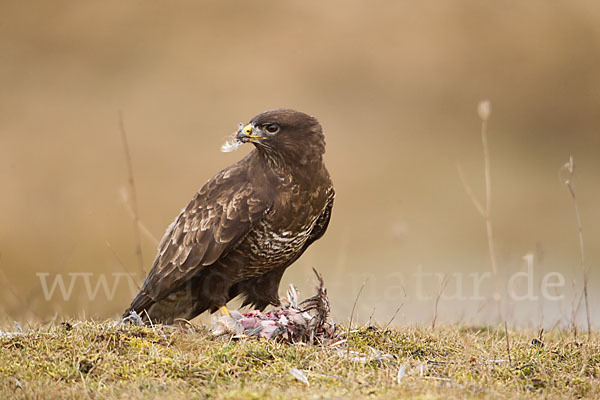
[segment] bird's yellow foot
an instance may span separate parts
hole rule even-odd
[[[226,307],[227,306],[223,306],[219,308],[220,312],[221,310],[222,316],[230,316],[230,313]]]

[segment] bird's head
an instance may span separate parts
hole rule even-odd
[[[313,161],[320,161],[325,150],[325,143],[321,125],[314,117],[298,111],[287,109],[277,109],[264,112],[251,119],[249,123],[240,125],[235,137],[237,142],[242,143],[252,142],[259,151],[269,155],[289,160],[294,159],[303,164]]]

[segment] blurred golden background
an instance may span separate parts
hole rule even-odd
[[[3,2],[0,6],[0,110],[0,269],[0,310],[7,319],[86,317],[116,317],[129,303],[134,293],[123,278],[110,297],[102,289],[91,299],[83,273],[94,287],[102,275],[112,288],[116,274],[139,273],[133,223],[120,194],[129,180],[117,122],[121,110],[129,139],[141,221],[157,239],[198,188],[216,172],[242,157],[250,146],[226,155],[218,148],[240,123],[267,109],[287,106],[315,115],[323,125],[328,143],[326,161],[338,191],[330,231],[285,274],[280,293],[293,281],[305,296],[312,293],[312,266],[323,272],[336,320],[347,320],[361,285],[368,279],[357,305],[357,319],[385,322],[404,303],[394,323],[430,322],[439,282],[435,276],[426,279],[421,296],[415,294],[415,272],[448,274],[447,295],[463,290],[471,294],[469,274],[490,271],[484,224],[463,189],[455,167],[459,161],[478,196],[483,196],[483,164],[477,103],[484,98],[493,101],[489,125],[493,194],[493,219],[501,279],[526,269],[525,254],[534,254],[534,287],[539,300],[505,304],[513,323],[548,324],[567,320],[582,283],[576,223],[571,199],[557,172],[572,154],[576,164],[575,186],[582,217],[587,261],[591,269],[591,306],[594,322],[600,322],[597,265],[600,254],[600,3],[593,1],[474,1],[418,2],[396,1],[270,2],[108,0],[104,1]],[[443,299],[439,305],[440,321],[493,322],[494,306],[489,301]],[[539,295],[544,274],[555,271],[564,275],[565,285],[552,292],[563,300],[548,300]],[[57,291],[49,298],[44,295],[43,280],[50,286],[58,275],[74,287],[66,300]],[[155,242],[142,234],[143,258],[147,271],[155,254]],[[492,284],[482,285],[482,294],[490,298]],[[523,279],[518,290],[522,294],[528,286]]]

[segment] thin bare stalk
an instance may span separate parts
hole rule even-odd
[[[401,284],[401,287],[403,291],[403,299],[402,303],[398,306],[394,313],[392,317],[383,328],[384,331],[389,327],[396,317],[401,309],[404,305],[407,297],[406,291],[404,285]]]
[[[486,218],[486,211],[481,204],[474,193],[471,186],[468,183],[462,168],[458,162],[457,167],[458,173],[466,193],[472,202],[476,209],[483,218]]]
[[[577,299],[577,283],[576,279],[573,279],[572,284],[573,297],[571,303],[571,314],[569,320],[569,325],[574,335],[575,340],[577,336],[577,323],[576,318],[579,313],[580,308],[581,310],[581,305],[584,299],[584,291],[582,290],[579,294]]]
[[[106,240],[105,242],[107,246],[111,251],[113,255],[117,261],[124,271],[128,274],[130,274],[129,270],[127,268],[124,263],[121,259],[116,251],[112,246],[109,241]],[[139,291],[141,288],[139,284],[135,281],[134,282],[137,287]],[[142,279],[144,278],[143,276]]]
[[[401,303],[399,307],[397,308],[392,317],[386,324],[383,328],[384,331],[389,327],[396,317],[401,309],[403,307],[404,303]]]
[[[573,205],[575,213],[578,231],[579,245],[582,272],[583,276],[583,296],[585,304],[586,312],[588,339],[591,339],[591,322],[588,295],[588,278],[589,272],[585,260],[584,243],[584,239],[581,218],[576,194],[572,183],[572,179],[574,174],[574,160],[572,156],[570,156],[569,161],[563,165],[563,170],[567,171],[567,175],[563,182],[567,186]]]
[[[145,273],[141,243],[140,224],[138,209],[136,186],[134,178],[132,162],[122,113],[119,111],[119,125],[128,171],[128,179],[131,191],[131,208],[133,212],[134,230],[136,245],[136,253],[140,270],[143,277]]]
[[[358,292],[354,302],[353,305],[350,318],[348,329],[348,334],[351,329],[353,320],[353,317],[358,300],[365,285],[368,280],[367,278],[362,284]]]
[[[512,364],[511,353],[510,346],[510,342],[509,335],[507,327],[507,323],[505,320],[504,324],[505,332],[506,343],[509,365]]]
[[[502,320],[501,300],[499,280],[497,274],[498,268],[494,241],[493,228],[491,216],[492,200],[491,166],[487,130],[487,122],[491,113],[491,106],[489,101],[482,101],[478,106],[478,113],[482,122],[481,127],[481,137],[483,150],[484,162],[485,198],[485,208],[477,198],[471,186],[466,179],[460,164],[457,164],[458,173],[466,193],[471,200],[474,206],[484,220],[486,227],[486,234],[492,272],[494,277],[495,285],[495,290],[494,299],[497,301],[498,315]]]
[[[121,191],[121,196],[124,207],[127,212],[134,221],[135,219],[135,213],[132,207],[129,203],[130,203],[129,198],[127,191],[124,186]],[[138,226],[141,232],[156,246],[158,246],[159,242],[158,238],[149,230],[141,220],[138,220]]]
[[[346,336],[346,339],[349,340],[349,337],[352,325],[353,319],[353,317],[358,300],[363,289],[368,280],[367,278],[362,284],[358,292],[353,305],[352,309],[349,323]],[[350,348],[348,345],[347,354],[349,355]]]
[[[440,282],[440,286],[434,305],[434,314],[432,320],[432,328],[431,326],[432,331],[435,330],[436,323],[438,315],[438,309],[439,301],[443,293],[448,282],[448,278],[445,274],[444,277],[441,283]]]
[[[368,327],[373,326],[371,325],[372,323],[372,319],[376,310],[376,307],[374,307],[369,317],[367,324]]]

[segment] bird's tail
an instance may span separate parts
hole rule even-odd
[[[133,300],[131,304],[124,313],[122,318],[127,318],[133,312],[137,313],[144,321],[148,321],[148,311],[152,305],[156,303],[156,300],[146,292],[142,289]]]

